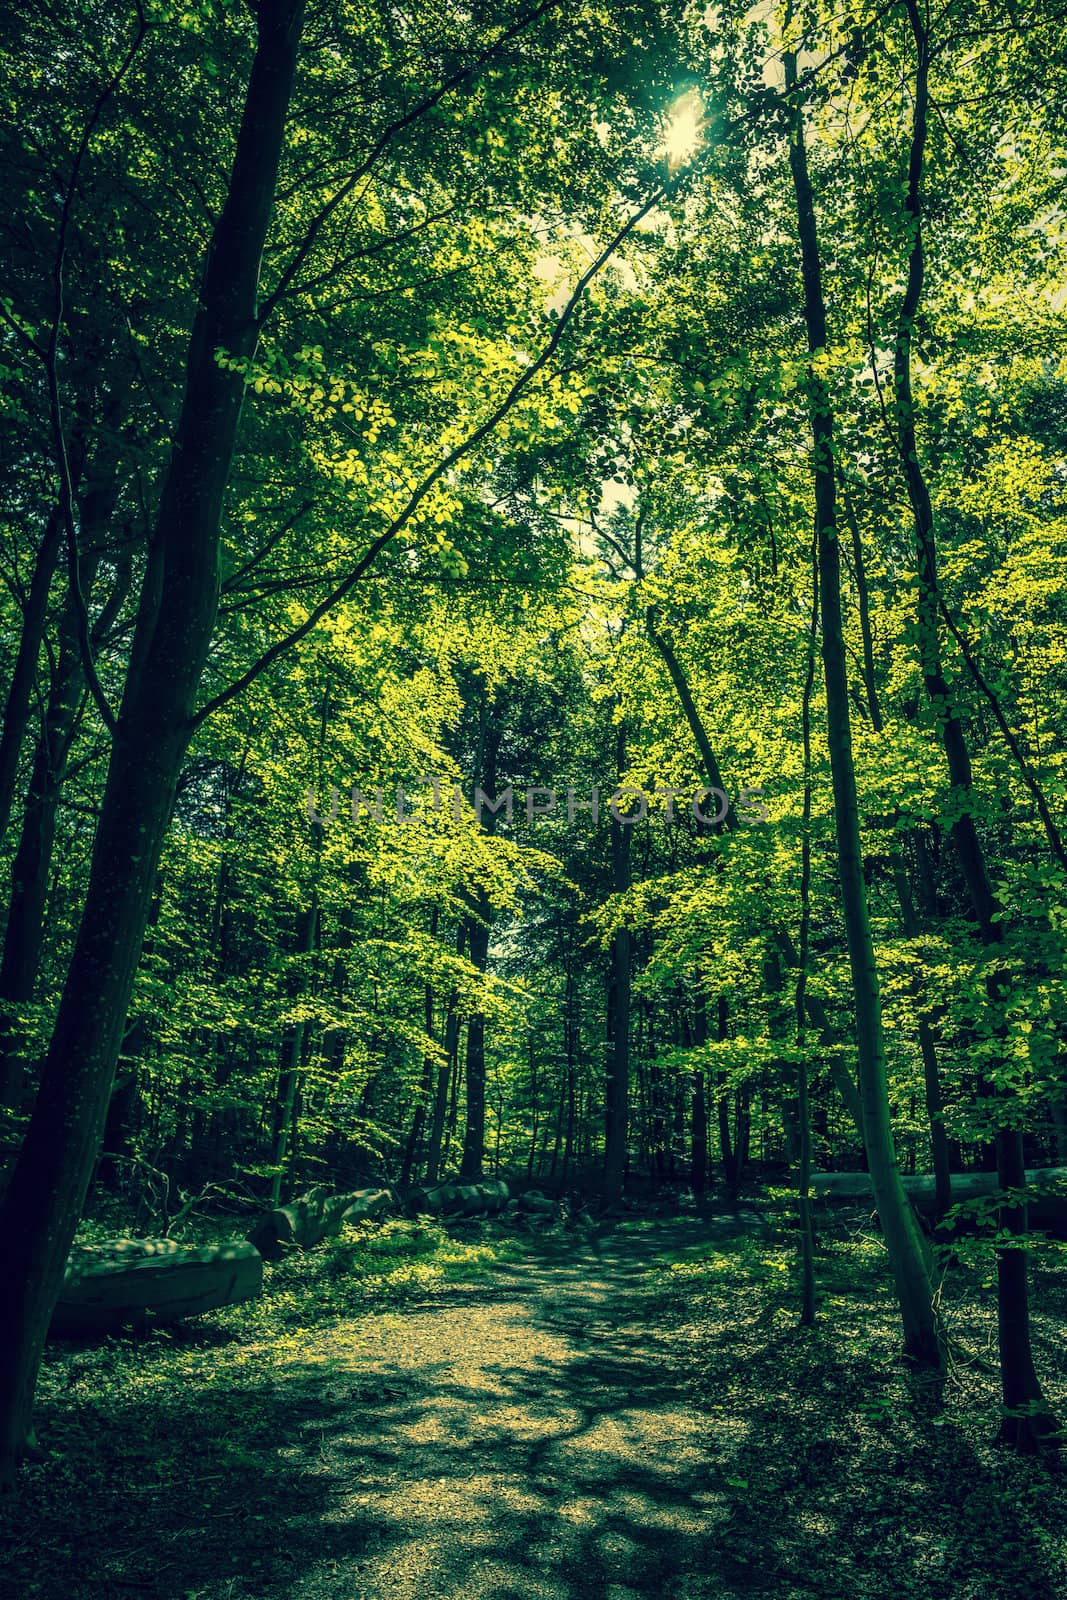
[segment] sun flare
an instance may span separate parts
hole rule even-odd
[[[703,141],[704,131],[704,105],[699,90],[694,88],[687,91],[676,100],[670,110],[665,127],[663,147],[669,167],[674,169],[684,164],[694,156]]]

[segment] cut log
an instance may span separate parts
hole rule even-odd
[[[69,1256],[63,1284],[49,1330],[52,1338],[111,1333],[129,1325],[175,1321],[255,1297],[262,1292],[263,1264],[261,1255],[247,1242],[234,1240],[212,1249],[187,1248],[169,1240],[116,1240],[97,1245],[76,1247]]]
[[[1047,1232],[1058,1238],[1067,1238],[1067,1167],[1027,1170],[1026,1183],[1035,1190],[1028,1202],[1029,1225],[1034,1229]],[[828,1201],[873,1201],[869,1174],[861,1172],[812,1173],[811,1186],[814,1197]],[[952,1201],[954,1205],[992,1195],[998,1191],[998,1176],[992,1172],[952,1174]],[[933,1175],[924,1174],[903,1177],[904,1189],[922,1215],[932,1216],[937,1211]],[[1048,1192],[1050,1186],[1056,1186],[1059,1192]]]
[[[445,1183],[414,1191],[407,1202],[413,1215],[428,1214],[439,1216],[468,1216],[496,1214],[505,1208],[510,1197],[508,1185],[501,1180],[479,1183]]]
[[[256,1222],[246,1237],[266,1260],[278,1260],[287,1248],[310,1249],[327,1237],[336,1236],[347,1223],[381,1215],[395,1203],[395,1198],[389,1189],[367,1189],[337,1196],[320,1187],[266,1214]]]

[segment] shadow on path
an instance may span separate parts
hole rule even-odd
[[[784,1600],[817,1596],[843,1600],[1054,1600],[1060,1577],[1034,1540],[1024,1508],[1015,1508],[949,1417],[915,1414],[886,1433],[886,1472],[856,1486],[855,1406],[856,1371],[827,1331],[768,1325],[759,1332],[759,1360],[751,1364],[729,1303],[714,1322],[689,1325],[659,1315],[654,1255],[712,1240],[706,1220],[622,1226],[593,1249],[540,1244],[461,1296],[312,1330],[273,1357],[260,1378],[203,1389],[161,1385],[116,1410],[53,1420],[53,1443],[71,1502],[66,1536],[53,1516],[15,1529],[15,1594],[39,1600],[93,1600],[138,1593],[164,1600],[589,1600]],[[722,1393],[693,1402],[693,1365],[721,1373]],[[959,1526],[946,1534],[945,1497]]]

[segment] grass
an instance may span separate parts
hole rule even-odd
[[[915,1375],[902,1364],[896,1303],[882,1242],[865,1214],[855,1213],[823,1228],[818,1254],[819,1314],[815,1328],[800,1328],[794,1252],[785,1226],[769,1241],[742,1236],[708,1250],[697,1247],[660,1258],[648,1316],[673,1325],[692,1402],[725,1425],[723,1491],[731,1503],[731,1528],[738,1545],[766,1547],[768,1526],[775,1528],[775,1565],[783,1593],[872,1594],[931,1600],[1052,1600],[1067,1593],[1067,1495],[1062,1474],[999,1449],[993,1442],[999,1420],[995,1301],[991,1293],[990,1252],[974,1244],[945,1271],[940,1304],[950,1352],[949,1371],[940,1384]],[[1060,1249],[1038,1246],[1032,1274],[1035,1360],[1055,1409],[1067,1421],[1063,1355],[1067,1330],[1067,1286],[1057,1268]]]
[[[706,1499],[722,1564],[718,1594],[877,1600],[1060,1600],[1067,1591],[1067,1497],[1062,1479],[994,1447],[998,1402],[989,1261],[979,1256],[953,1264],[942,1289],[953,1362],[943,1385],[918,1380],[900,1364],[896,1308],[881,1242],[863,1213],[835,1213],[819,1238],[819,1323],[799,1329],[795,1257],[787,1206],[771,1203],[769,1229],[658,1249],[656,1223],[633,1224],[641,1267],[625,1311],[647,1327],[650,1359],[674,1372],[707,1441]],[[316,1440],[343,1437],[347,1413],[331,1379],[345,1368],[346,1340],[370,1313],[384,1341],[402,1349],[408,1318],[434,1306],[483,1301],[499,1268],[521,1263],[530,1241],[501,1222],[438,1223],[397,1220],[351,1228],[316,1251],[270,1267],[264,1297],[193,1321],[92,1345],[50,1345],[39,1389],[39,1417],[50,1460],[25,1469],[18,1505],[3,1510],[14,1593],[32,1600],[98,1600],[137,1591],[164,1600],[233,1600],[284,1594],[330,1520],[325,1476],[312,1469]],[[1067,1292],[1054,1254],[1039,1255],[1034,1271],[1035,1355],[1055,1408],[1067,1418],[1062,1354],[1067,1326]],[[368,1374],[357,1400],[397,1435],[420,1408],[382,1375]]]

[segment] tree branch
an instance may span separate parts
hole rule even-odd
[[[311,252],[322,227],[353,191],[362,178],[368,175],[393,138],[439,104],[446,95],[463,84],[502,48],[524,32],[542,16],[559,5],[559,0],[542,0],[541,4],[514,24],[464,68],[443,83],[428,97],[384,129],[367,156],[313,218],[296,250],[271,293],[267,296],[258,313],[257,322],[261,328],[282,299]]]
[[[101,685],[95,667],[86,599],[81,587],[80,564],[74,508],[74,490],[64,430],[58,371],[58,343],[64,316],[64,279],[67,237],[81,168],[93,134],[106,105],[133,63],[148,29],[141,0],[134,0],[138,20],[134,36],[118,68],[98,95],[79,142],[61,210],[52,275],[54,304],[53,317],[47,345],[41,354],[46,374],[51,428],[59,478],[59,504],[67,539],[69,588],[85,679],[107,729],[113,734],[117,720]]]
[[[469,455],[490,435],[553,357],[588,285],[636,226],[658,205],[671,188],[670,182],[660,188],[631,215],[578,280],[568,302],[562,310],[552,334],[538,357],[522,372],[486,420],[435,465],[414,490],[399,513],[369,547],[346,578],[315,607],[303,623],[265,651],[239,678],[209,701],[192,718],[194,729],[253,682],[270,664],[311,632],[321,619],[353,589],[377,557],[404,528],[429,492],[452,468]]]

